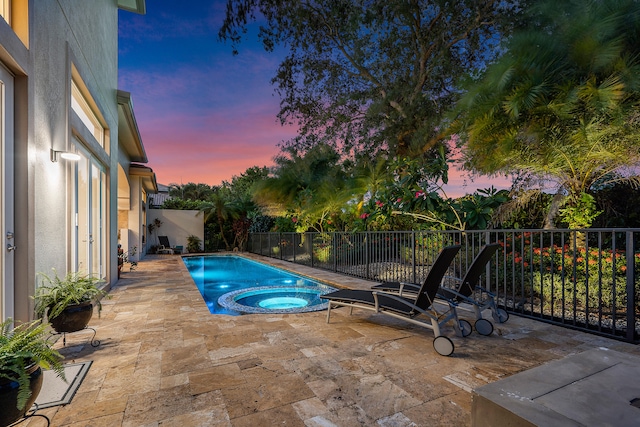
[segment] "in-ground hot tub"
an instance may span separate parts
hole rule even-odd
[[[320,295],[328,293],[335,289],[325,285],[319,284],[315,286],[296,287],[290,286],[274,286],[256,287],[230,292],[221,296],[218,300],[218,303],[225,308],[243,313],[295,313],[317,311],[327,308],[327,302],[320,299]]]

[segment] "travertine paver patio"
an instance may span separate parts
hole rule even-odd
[[[90,325],[96,327],[101,345],[95,349],[88,344],[89,333],[69,334],[64,352],[66,363],[93,360],[93,365],[70,405],[42,410],[52,421],[51,426],[181,426],[391,426],[470,426],[471,392],[473,388],[571,354],[599,347],[640,355],[639,347],[512,316],[506,324],[497,325],[494,335],[455,338],[452,327],[446,331],[457,347],[453,357],[440,357],[432,348],[433,334],[428,330],[383,316],[356,310],[351,317],[346,309],[335,310],[331,324],[326,324],[326,311],[304,314],[227,316],[210,314],[179,256],[149,256],[132,272],[125,272],[106,302],[100,319],[95,316]],[[276,261],[271,261],[334,283],[367,288],[371,283]],[[37,426],[42,422],[36,419],[23,425]]]

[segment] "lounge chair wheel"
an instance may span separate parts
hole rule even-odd
[[[507,321],[509,319],[509,315],[505,310],[501,308],[497,308],[496,310],[492,312],[492,316],[495,321],[499,323],[503,323]]]
[[[448,337],[444,336],[439,336],[434,339],[433,344],[434,348],[440,355],[447,356],[451,355],[454,351],[454,345],[452,341]]]
[[[468,321],[463,319],[459,319],[459,326],[463,337],[465,337],[471,334],[472,332],[472,325]]]
[[[489,321],[485,319],[478,319],[475,323],[475,328],[476,330],[480,335],[487,336],[491,335],[494,329],[493,324]]]

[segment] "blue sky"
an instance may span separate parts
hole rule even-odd
[[[276,117],[279,107],[279,99],[275,97],[270,81],[282,55],[266,53],[255,40],[241,45],[240,55],[234,56],[230,45],[217,41],[217,34],[223,18],[224,1],[200,1],[180,2],[161,0],[147,0],[147,15],[138,15],[121,11],[119,21],[119,88],[132,93],[135,113],[149,160],[149,165],[156,173],[158,182],[165,184],[194,182],[215,185],[245,171],[248,167],[272,165],[272,158],[278,153],[277,144],[295,135],[295,128],[282,127]]]
[[[141,15],[119,11],[119,89],[131,92],[136,116],[149,161],[148,166],[154,170],[159,184],[192,182],[218,185],[254,166],[271,166],[273,158],[278,152],[277,144],[294,136],[296,129],[290,126],[282,127],[276,116],[279,110],[279,101],[270,82],[283,55],[282,51],[266,53],[254,35],[241,44],[239,55],[233,56],[231,45],[218,42],[217,35],[223,20],[226,1],[220,0],[178,2],[166,0],[146,0],[147,14]],[[507,185],[505,180],[479,179],[465,187],[468,178],[451,169],[447,195],[455,196],[493,185],[500,187]]]

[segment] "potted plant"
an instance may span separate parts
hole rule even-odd
[[[59,333],[67,333],[79,331],[85,328],[92,316],[94,302],[98,307],[99,313],[102,307],[99,299],[108,293],[97,286],[103,281],[96,277],[75,272],[70,272],[61,279],[55,270],[53,278],[40,272],[43,283],[36,290],[34,298],[36,315],[42,317],[46,314],[54,330]]]
[[[124,264],[127,263],[130,265],[129,271],[133,271],[137,266],[137,261],[130,260],[130,257],[134,257],[137,253],[137,246],[132,246],[128,252],[124,252],[124,251],[119,243],[118,248],[118,279],[120,278],[121,272]]]
[[[47,340],[47,324],[37,321],[21,324],[12,329],[13,322],[11,318],[0,323],[0,409],[0,425],[5,426],[13,423],[24,416],[26,412],[30,409],[38,394],[42,385],[42,368],[51,369],[66,381],[61,361],[62,357],[51,345]]]
[[[189,235],[187,238],[187,251],[190,253],[197,253],[201,252],[201,242],[202,242],[200,238],[194,235]]]

